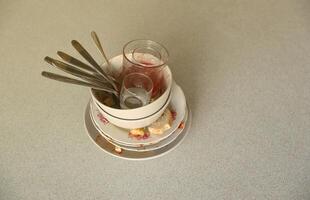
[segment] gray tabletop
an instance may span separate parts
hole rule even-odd
[[[310,199],[310,2],[306,0],[266,0],[174,1],[38,1],[17,1],[1,0],[0,5],[0,93],[0,199],[211,199]],[[84,126],[84,112],[90,97],[88,89],[47,80],[39,76],[42,69],[57,72],[42,60],[47,55],[56,57],[56,50],[62,50],[77,56],[70,43],[71,39],[78,39],[99,61],[100,57],[91,40],[90,35],[91,30],[96,30],[103,43],[109,57],[120,54],[122,47],[127,41],[138,38],[148,38],[165,44],[171,54],[169,63],[176,81],[184,90],[193,113],[193,122],[189,134],[180,146],[165,156],[149,161],[127,161],[110,156],[95,146],[86,133]]]

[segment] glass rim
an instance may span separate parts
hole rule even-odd
[[[149,68],[158,68],[163,66],[167,64],[169,56],[169,53],[166,47],[160,43],[149,39],[136,39],[132,40],[126,43],[123,47],[123,56],[126,60],[132,64],[142,68],[146,67]],[[127,46],[133,42],[137,42],[138,41],[149,41],[158,45],[162,48],[163,48],[167,55],[167,59],[166,60],[161,63],[163,64],[157,65],[149,65],[147,66],[140,63],[134,62],[127,57],[126,54],[125,50]]]

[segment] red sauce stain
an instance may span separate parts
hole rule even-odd
[[[102,123],[106,125],[107,124],[110,122],[100,113],[98,113],[97,116]]]
[[[177,113],[175,111],[171,110],[172,118],[174,121],[176,119]]]
[[[150,133],[146,132],[145,131],[143,136],[139,135],[133,135],[133,134],[129,132],[128,134],[129,138],[140,140],[144,140],[149,138],[150,137]]]
[[[179,125],[178,127],[179,129],[183,129],[185,127],[185,123],[182,121]]]

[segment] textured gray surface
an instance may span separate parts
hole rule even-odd
[[[0,200],[23,199],[223,199],[295,199],[306,200],[310,199],[310,14],[310,2],[306,0],[248,0],[167,1],[18,1],[0,0],[0,93]],[[71,38],[82,42],[93,54],[97,53],[90,39],[90,30],[96,30],[110,56],[120,53],[123,43],[135,38],[149,38],[167,45],[171,55],[170,64],[177,82],[184,88],[193,112],[193,122],[190,134],[179,147],[164,157],[144,162],[137,162],[121,160],[104,153],[93,144],[85,133],[83,122],[83,112],[90,96],[87,89],[42,79],[39,71],[51,69],[42,61],[45,55],[56,56],[56,50],[62,50],[77,55],[70,45]]]

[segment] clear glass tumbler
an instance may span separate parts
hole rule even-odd
[[[163,77],[162,70],[166,65],[169,55],[167,49],[162,45],[158,43],[151,40],[145,40],[141,39],[139,40],[135,40],[131,41],[124,45],[123,50],[123,69],[122,78],[127,74],[135,72],[142,73],[150,77],[153,82],[153,86],[152,97],[156,97],[156,96],[160,95],[162,87],[164,87],[162,77]]]
[[[153,83],[149,76],[148,78],[145,74],[139,73],[131,73],[124,76],[120,95],[120,105],[122,109],[131,109],[141,107],[147,105],[150,101],[152,93],[153,87]]]

